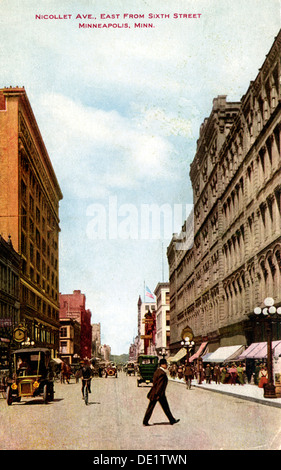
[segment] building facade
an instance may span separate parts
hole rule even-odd
[[[8,368],[11,345],[13,344],[13,332],[15,327],[19,324],[20,298],[20,266],[21,260],[19,255],[13,248],[10,236],[7,241],[3,239],[0,234],[0,369]]]
[[[86,298],[85,294],[81,294],[81,290],[74,290],[72,294],[59,294],[60,302],[60,319],[64,319],[68,318],[77,321],[81,325],[80,348],[80,353],[81,359],[88,358],[90,359],[92,354],[92,336],[91,315],[91,311],[88,309],[86,309]]]
[[[70,365],[74,363],[78,364],[81,357],[81,346],[80,342],[81,334],[81,325],[76,320],[69,318],[60,318],[60,343],[59,350],[60,358],[66,363]]]
[[[157,353],[160,354],[165,350],[169,351],[170,343],[170,301],[169,282],[162,282],[158,283],[154,291],[156,299],[156,345],[155,345]]]
[[[15,250],[21,257],[20,290],[20,321],[25,323],[30,338],[38,346],[50,347],[55,355],[59,345],[59,247],[58,243],[59,233],[59,202],[63,197],[48,154],[26,93],[24,88],[5,88],[0,90],[0,184],[1,188],[0,197],[0,232],[5,239],[11,236]]]
[[[139,297],[138,302],[138,331],[136,348],[137,350],[137,354],[156,354],[156,302],[143,302],[140,295]]]
[[[138,337],[137,335],[134,339],[134,342],[130,344],[129,351],[129,361],[134,362],[136,362],[138,357]]]
[[[101,356],[103,360],[107,362],[110,361],[111,349],[112,348],[108,345],[104,344],[105,345],[101,345]]]
[[[181,249],[179,242],[185,234],[174,236],[167,250],[170,273],[171,314],[171,345],[178,350],[183,328],[189,326],[193,331],[197,345],[208,340],[210,353],[220,346],[242,344],[246,345],[256,341],[265,340],[265,333],[254,317],[253,311],[256,306],[262,306],[265,297],[273,297],[276,306],[281,305],[281,160],[280,138],[281,122],[281,69],[280,65],[281,45],[281,33],[279,33],[256,78],[238,103],[228,103],[225,96],[219,96],[214,100],[211,114],[202,124],[195,157],[190,168],[190,176],[193,189],[194,209],[194,244],[188,249]],[[273,335],[274,339],[281,338],[280,327],[276,323]]]
[[[93,357],[101,357],[101,324],[99,323],[95,324],[92,324],[92,353]]]

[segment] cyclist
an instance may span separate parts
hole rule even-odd
[[[82,377],[82,399],[84,399],[84,391],[86,385],[88,388],[89,393],[91,393],[91,385],[92,371],[90,367],[90,364],[88,360],[85,360],[83,365],[81,369]]]

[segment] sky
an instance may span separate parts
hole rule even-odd
[[[189,175],[190,164],[194,158],[200,125],[211,112],[213,97],[227,95],[227,101],[239,101],[255,78],[280,28],[280,0],[119,0],[0,0],[0,87],[24,85],[63,194],[60,204],[60,292],[68,295],[79,288],[86,296],[86,307],[92,311],[92,323],[101,323],[102,343],[111,346],[112,354],[127,353],[137,333],[137,305],[139,294],[144,299],[145,285],[153,292],[158,283],[169,279],[166,251],[173,234],[179,232],[192,206],[192,191]],[[82,24],[99,24],[98,28],[84,28]],[[135,24],[153,24],[151,28],[135,27]]]

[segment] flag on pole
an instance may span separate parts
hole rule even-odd
[[[151,292],[149,288],[146,286],[145,294],[147,298],[148,297],[154,300],[154,296]]]

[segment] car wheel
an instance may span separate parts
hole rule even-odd
[[[12,387],[8,386],[7,391],[7,396],[6,400],[8,405],[10,406],[11,405],[13,401],[11,392],[11,388]]]
[[[43,398],[44,404],[47,404],[48,402],[48,389],[47,385],[44,385],[43,392]]]

